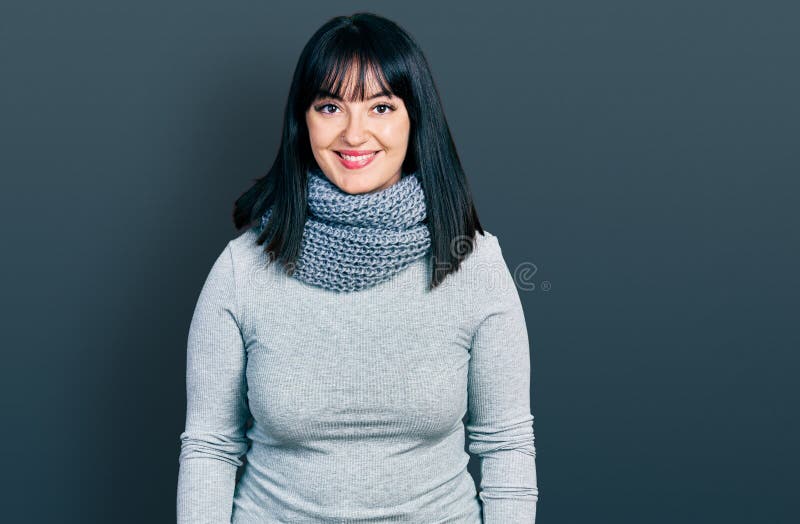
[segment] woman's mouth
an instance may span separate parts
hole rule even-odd
[[[364,167],[371,163],[372,161],[380,151],[380,150],[365,154],[353,155],[345,154],[339,151],[335,151],[343,166],[349,169],[359,169]]]

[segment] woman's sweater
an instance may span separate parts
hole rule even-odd
[[[477,233],[475,250],[437,289],[427,291],[430,274],[424,257],[383,283],[354,293],[337,293],[287,276],[255,243],[257,233],[252,228],[230,241],[214,263],[197,300],[188,335],[186,380],[187,402],[185,430],[181,435],[176,515],[179,524],[352,523],[408,522],[418,524],[534,524],[538,496],[530,386],[529,344],[524,315],[516,287],[495,235]],[[467,451],[480,457],[481,480],[478,491],[467,469]],[[239,481],[236,468],[244,464]]]

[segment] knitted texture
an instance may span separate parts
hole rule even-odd
[[[424,221],[427,216],[424,192],[416,173],[404,175],[398,182],[380,191],[363,194],[350,194],[339,189],[317,167],[307,172],[307,188],[308,206],[301,247],[301,252],[295,267],[294,277],[309,284],[340,292],[358,291],[387,280],[410,264],[428,253],[431,242],[429,230]],[[267,226],[272,213],[271,208],[260,218],[259,233]]]

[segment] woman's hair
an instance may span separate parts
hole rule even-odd
[[[430,289],[437,287],[449,273],[458,271],[461,261],[473,251],[475,231],[483,233],[464,172],[451,135],[428,63],[416,42],[396,23],[372,13],[362,12],[351,15],[334,17],[318,29],[303,49],[294,73],[284,113],[282,137],[277,155],[270,170],[236,200],[233,213],[234,224],[238,230],[254,223],[272,206],[273,212],[267,225],[258,237],[257,244],[261,245],[271,237],[265,249],[271,260],[280,259],[290,275],[301,252],[301,243],[306,216],[306,171],[317,166],[311,150],[305,113],[318,95],[329,93],[344,99],[343,82],[351,65],[357,67],[358,81],[350,96],[360,101],[365,97],[366,72],[370,71],[381,87],[404,101],[410,120],[410,132],[407,153],[401,169],[406,174],[417,172],[425,197],[427,209],[426,223],[431,236]]]

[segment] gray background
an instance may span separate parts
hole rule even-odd
[[[534,290],[521,290],[532,346],[534,412],[542,523],[790,522],[797,488],[798,396],[798,179],[800,10],[794,2],[592,0],[474,4],[459,2],[117,2],[80,0],[71,2],[5,1],[0,9],[0,121],[3,230],[3,502],[4,522],[173,522],[180,433],[183,429],[185,342],[194,303],[212,262],[235,232],[228,218],[233,200],[268,168],[277,150],[283,106],[299,51],[315,29],[330,17],[367,8],[398,21],[419,41],[431,64],[483,223],[500,241],[511,269],[535,263]]]

